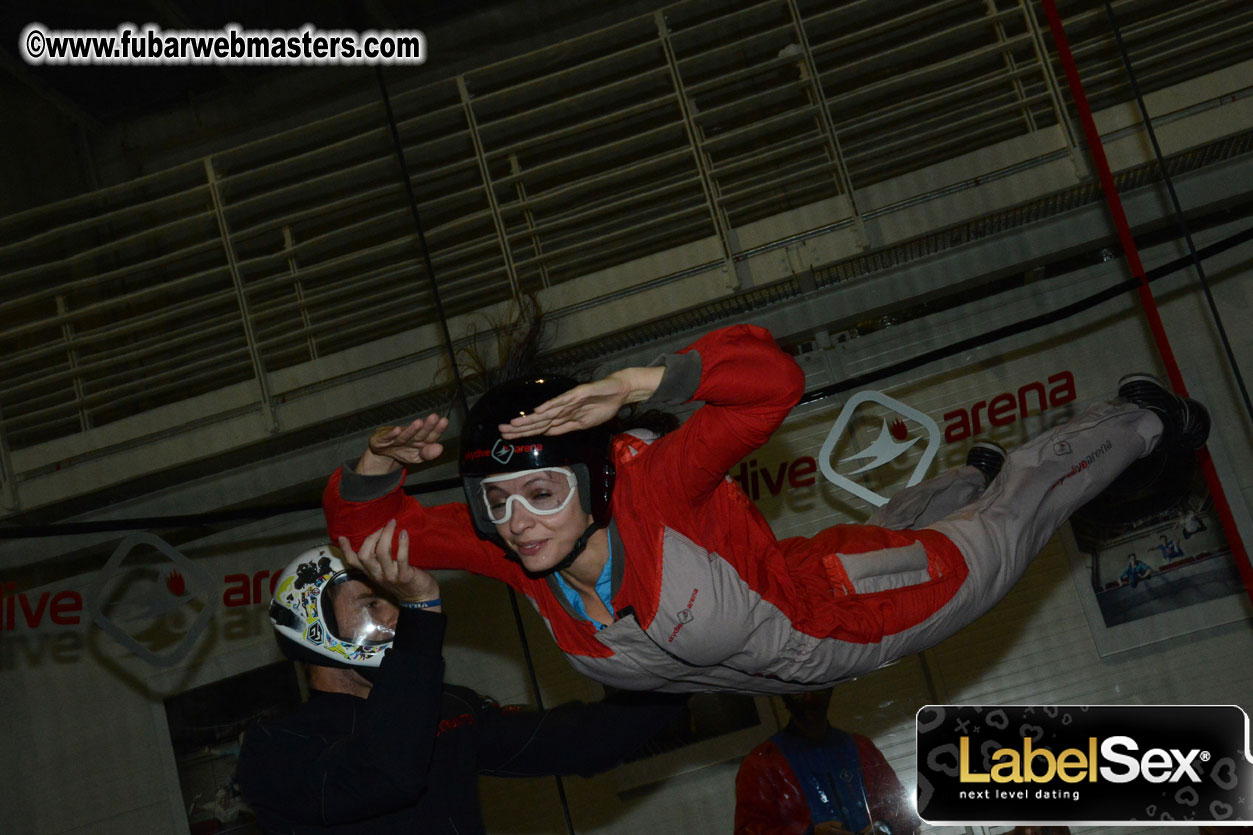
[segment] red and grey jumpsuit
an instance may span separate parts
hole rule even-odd
[[[731,467],[767,441],[800,398],[804,375],[764,329],[739,324],[707,334],[682,351],[660,358],[667,368],[652,403],[704,402],[678,430],[651,441],[628,433],[613,439],[616,474],[610,525],[613,623],[602,629],[572,610],[553,578],[531,579],[497,547],[477,537],[464,504],[425,508],[401,491],[401,475],[362,477],[343,467],[332,476],[323,498],[331,538],[346,536],[355,544],[394,517],[410,533],[411,561],[427,569],[463,569],[503,580],[531,599],[573,667],[595,679],[625,689],[706,690],[776,693],[823,687],[933,645],[976,618],[1001,599],[1068,514],[1094,496],[1132,461],[1150,451],[1162,429],[1157,417],[1134,406],[1102,404],[1012,453],[1001,475],[977,501],[926,527],[900,530],[869,525],[836,525],[813,536],[777,540],[762,515],[727,474]]]

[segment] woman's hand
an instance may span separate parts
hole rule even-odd
[[[577,386],[539,406],[531,413],[499,426],[500,435],[506,440],[537,435],[559,435],[600,425],[614,418],[624,405],[644,401],[655,392],[665,368],[628,368],[617,371],[599,380]]]
[[[392,557],[392,543],[396,525],[395,520],[391,520],[387,525],[366,537],[358,551],[354,551],[348,539],[342,536],[338,540],[345,564],[365,574],[374,584],[400,601],[431,601],[439,598],[439,589],[437,581],[431,573],[411,565],[408,559],[409,537],[405,529],[400,532],[396,556]]]
[[[399,466],[423,463],[437,458],[443,453],[443,444],[438,442],[448,425],[448,418],[432,414],[416,420],[407,426],[386,426],[373,431],[367,448],[355,470],[361,475],[380,475],[395,471]]]

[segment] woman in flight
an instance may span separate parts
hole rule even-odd
[[[465,569],[502,580],[530,598],[573,667],[595,679],[620,688],[775,693],[821,688],[933,645],[977,618],[1001,599],[1064,520],[1130,467],[1138,486],[1161,467],[1163,458],[1201,447],[1209,430],[1208,414],[1194,401],[1180,399],[1147,376],[1124,377],[1119,402],[1101,404],[1014,451],[986,491],[970,490],[975,500],[941,519],[911,517],[914,528],[840,524],[809,537],[779,540],[727,471],[770,438],[802,395],[803,373],[762,328],[740,324],[709,333],[681,352],[580,385],[566,378],[520,379],[491,388],[471,410],[461,437],[460,468],[467,503],[425,508],[401,490],[403,465],[435,459],[447,421],[433,415],[408,426],[378,429],[363,456],[334,473],[323,496],[330,535],[369,548],[402,529],[409,532],[412,561],[428,569]],[[613,435],[604,426],[628,403],[677,404],[692,400],[704,403],[681,427],[660,437],[639,430]],[[958,482],[983,484],[978,471],[965,467]],[[925,482],[911,491],[936,490]]]

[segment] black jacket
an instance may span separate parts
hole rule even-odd
[[[401,613],[395,639],[379,669],[368,700],[345,694],[317,692],[292,714],[260,722],[246,733],[240,756],[238,780],[264,831],[274,833],[484,833],[478,801],[477,774],[531,777],[550,774],[592,774],[612,767],[638,748],[680,713],[682,702],[660,694],[632,694],[630,703],[568,704],[543,712],[505,708],[467,688],[442,684],[443,664],[440,654],[445,621],[441,614],[406,610]]]

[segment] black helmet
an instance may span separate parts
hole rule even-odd
[[[581,507],[592,516],[593,524],[589,531],[606,526],[611,517],[610,502],[614,480],[614,469],[610,453],[610,432],[604,426],[555,436],[532,436],[509,441],[501,437],[498,426],[529,413],[536,407],[577,385],[577,381],[564,375],[511,380],[493,387],[471,408],[461,436],[460,474],[475,528],[481,537],[508,549],[477,497],[484,478],[496,474],[554,467],[568,467],[575,473]],[[560,567],[567,566],[585,545],[586,535]]]

